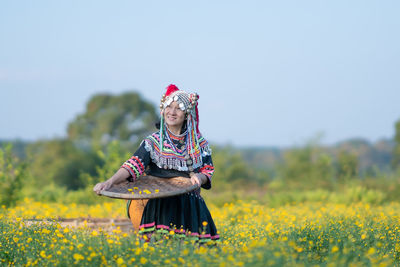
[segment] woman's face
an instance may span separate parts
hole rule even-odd
[[[179,104],[175,101],[173,101],[170,105],[165,108],[164,113],[164,119],[168,126],[177,127],[182,127],[183,123],[185,119],[185,112],[180,109]]]

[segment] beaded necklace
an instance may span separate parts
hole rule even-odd
[[[177,150],[170,136],[164,131],[165,137],[163,141],[163,150],[160,149],[161,145],[161,139],[160,132],[156,132],[144,139],[145,148],[150,154],[152,160],[159,168],[170,169],[175,169],[181,171],[192,171],[197,168],[202,166],[202,157],[204,156],[211,155],[211,149],[210,149],[207,141],[201,136],[196,138],[199,144],[198,146],[199,148],[197,153],[190,154],[188,148],[188,133],[182,140],[186,140],[181,151]]]
[[[175,153],[179,154],[176,147],[174,143],[171,139],[170,137],[171,135],[179,139],[184,141],[185,136],[187,135],[187,130],[183,133],[178,135],[173,133],[168,127],[169,126],[165,125],[167,131],[165,135],[166,135],[167,141],[170,145],[174,151]],[[183,144],[183,146],[180,150],[183,152],[185,150],[185,146]],[[182,137],[183,139],[181,139]]]

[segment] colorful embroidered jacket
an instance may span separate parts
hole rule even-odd
[[[140,146],[133,156],[124,163],[121,167],[127,169],[131,175],[130,180],[134,180],[144,173],[155,176],[167,178],[180,176],[189,177],[189,173],[192,166],[194,173],[203,173],[209,180],[201,186],[206,189],[211,189],[211,179],[214,172],[214,169],[211,156],[211,150],[206,140],[200,135],[197,136],[200,149],[199,148],[198,153],[192,154],[189,161],[187,157],[186,136],[176,137],[172,135],[168,135],[164,142],[163,150],[160,152],[160,136],[159,132],[155,132],[143,140]]]

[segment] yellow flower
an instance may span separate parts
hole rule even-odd
[[[118,258],[116,262],[118,265],[122,265],[124,262],[125,261],[121,258]]]
[[[141,256],[140,263],[142,264],[146,264],[148,260],[146,258],[142,257]]]
[[[363,240],[366,238],[366,234],[362,234],[361,237],[362,241]]]
[[[84,258],[81,254],[75,253],[73,256],[73,258],[77,261],[83,260]]]
[[[200,254],[205,254],[207,251],[208,250],[204,247],[201,247],[196,251]]]
[[[93,236],[97,236],[98,234],[99,233],[95,230],[93,230],[91,234]]]
[[[203,221],[202,224],[203,226],[207,226],[208,222],[207,221]]]
[[[338,251],[339,251],[339,247],[337,246],[333,246],[331,252],[334,253]]]
[[[374,254],[376,250],[374,247],[370,247],[368,250],[367,254],[370,255]]]

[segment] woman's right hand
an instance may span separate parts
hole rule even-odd
[[[102,190],[106,190],[110,188],[113,184],[111,180],[107,180],[107,181],[100,183],[96,184],[93,189],[93,191],[97,193],[98,194],[100,194],[101,189]]]
[[[102,190],[106,190],[109,189],[112,185],[122,183],[120,182],[126,181],[126,180],[130,175],[130,173],[124,168],[120,168],[113,176],[106,181],[101,183],[96,184],[92,190],[98,194],[100,194],[101,189]]]

